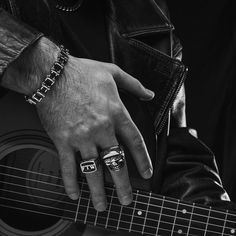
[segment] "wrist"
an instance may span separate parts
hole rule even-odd
[[[56,60],[50,70],[50,73],[44,79],[41,84],[34,93],[29,96],[27,94],[25,97],[26,101],[30,103],[31,104],[37,105],[38,104],[43,100],[54,85],[54,84],[60,82],[57,80],[61,79],[58,77],[61,77],[65,66],[68,60],[69,56],[69,52],[67,49],[66,50],[62,44],[60,47],[60,52]]]
[[[26,95],[30,95],[37,90],[48,73],[49,73],[52,66],[56,60],[60,52],[60,48],[50,40],[44,37],[42,37],[36,42],[24,51],[6,70],[2,79],[2,86],[15,91]]]

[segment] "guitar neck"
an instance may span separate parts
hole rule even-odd
[[[108,206],[106,211],[102,212],[98,212],[94,209],[90,198],[87,184],[82,183],[81,188],[81,194],[75,211],[74,220],[75,221],[86,223],[113,230],[121,230],[140,233],[146,235],[187,235],[236,235],[236,216],[234,213],[200,205],[187,203],[176,199],[170,198],[155,194],[137,190],[133,192],[134,200],[132,204],[128,206],[121,206],[116,195],[114,187],[106,187],[106,191],[108,200]]]
[[[81,193],[77,202],[73,201],[66,196],[61,178],[55,176],[34,172],[28,172],[18,168],[0,165],[0,206],[3,208],[8,208],[21,211],[44,215],[61,217],[68,220],[79,222],[105,228],[112,230],[121,230],[129,232],[134,232],[146,235],[160,235],[164,236],[181,235],[213,236],[221,235],[231,236],[236,235],[236,214],[227,210],[222,210],[196,204],[189,203],[172,198],[166,197],[152,193],[138,190],[133,191],[134,200],[132,204],[128,206],[122,206],[119,202],[114,187],[105,186],[108,204],[106,212],[97,212],[93,207],[87,183],[84,181],[80,182],[80,187]],[[30,173],[26,179],[24,173]]]

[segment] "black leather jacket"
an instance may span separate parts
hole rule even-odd
[[[180,60],[182,47],[173,34],[174,27],[170,21],[164,0],[147,0],[143,1],[135,0],[107,0],[107,24],[112,62],[117,64],[124,70],[137,78],[147,87],[155,91],[156,95],[152,102],[144,103],[132,96],[121,92],[122,99],[142,134],[146,143],[154,165],[154,175],[151,181],[143,181],[142,186],[147,189],[170,196],[191,201],[225,207],[229,198],[222,186],[213,155],[207,147],[191,134],[191,130],[186,128],[185,113],[185,98],[183,84],[187,70]],[[18,19],[12,17],[0,8],[0,76],[10,63],[20,56],[23,50],[33,43],[44,34],[60,43],[60,27],[58,26],[53,2],[40,0],[29,1],[25,0],[0,0],[0,4]],[[129,172],[136,176],[136,171],[131,163]]]

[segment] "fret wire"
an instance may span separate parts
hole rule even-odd
[[[220,227],[221,226],[215,225],[216,227]],[[229,228],[229,229],[231,228],[227,227],[225,228]],[[86,206],[81,206],[84,207]],[[197,222],[199,221],[194,221]],[[201,223],[203,222],[198,222]],[[182,217],[181,219],[183,219]],[[85,191],[85,190],[84,189],[84,191]],[[82,190],[82,192],[83,192],[83,191]],[[87,199],[87,198],[86,197],[86,199]],[[137,201],[136,200],[136,202],[137,202]],[[167,216],[168,216],[168,215],[167,214]],[[217,219],[218,219],[218,218],[217,217]],[[232,222],[233,222],[233,221],[232,220]],[[210,225],[210,224],[209,223],[209,225]]]
[[[89,206],[91,200],[90,196],[89,198],[87,208],[85,215],[84,224],[86,224],[88,214]]]
[[[43,213],[39,211],[36,211],[24,209],[23,210],[27,212],[38,213],[44,215],[52,216],[57,217],[58,217],[58,215]],[[68,217],[64,217],[63,215],[63,219],[65,219],[73,221],[73,218]],[[17,207],[19,208],[15,207],[10,207],[13,209],[22,210],[21,208]],[[125,231],[127,231],[127,228],[123,228],[121,227],[119,228]],[[149,233],[145,233],[146,235],[150,235],[155,236],[155,235]],[[139,231],[133,230],[131,231],[140,233]],[[88,221],[87,224],[88,222],[91,226],[92,224],[92,222]],[[0,204],[0,206],[6,207],[5,206]],[[101,224],[102,228],[103,227],[105,226]],[[77,221],[79,222],[78,218]],[[168,231],[170,230],[165,230]]]
[[[223,212],[216,210],[212,209],[212,212],[217,212],[223,214],[225,214]],[[198,207],[200,206],[194,208],[198,209],[197,208],[201,209],[205,209],[204,210],[208,208]],[[36,174],[41,175],[45,175],[40,173],[35,172]],[[50,177],[54,177],[59,179],[61,178],[49,175]],[[182,203],[180,204],[185,205],[189,206],[189,204]],[[235,216],[235,214],[229,213],[227,214],[230,215]],[[24,171],[26,170],[21,170],[20,168],[20,171]],[[233,223],[235,222],[228,220]],[[223,219],[215,218],[221,220]],[[174,201],[170,201],[168,202],[172,202]],[[63,195],[65,194],[60,194],[62,195]],[[18,169],[17,167],[16,169]],[[2,182],[1,180],[0,182]],[[63,187],[62,185],[61,187]],[[106,188],[108,188],[107,186]],[[59,194],[61,193],[57,193]],[[156,199],[158,199],[157,197]],[[191,204],[190,205],[191,207]]]
[[[194,209],[195,205],[195,203],[194,204],[193,202],[192,209],[189,222],[187,234],[188,235],[190,230],[192,219]]]
[[[83,206],[81,207],[85,207],[87,206]],[[97,211],[97,213],[98,213],[98,212]]]
[[[172,231],[165,228],[160,228],[160,230],[163,230],[167,232],[171,232]],[[199,229],[194,227],[192,227],[192,229],[196,229],[201,231],[205,231],[203,229]],[[127,231],[129,229],[127,228],[119,227],[119,229],[123,229]],[[136,230],[132,229],[133,232],[137,232],[141,233],[141,231]],[[211,231],[207,231],[215,234],[220,234],[217,232]],[[96,224],[99,225],[99,224],[103,226],[104,228],[105,224],[100,223]],[[224,236],[233,236],[230,234],[224,234]],[[193,235],[189,233],[189,232],[187,233],[185,234],[187,235]],[[116,227],[114,226],[110,226],[112,227],[116,229]],[[140,224],[134,223],[135,225],[139,225]],[[181,225],[175,224],[179,226],[184,226],[182,225]],[[178,233],[178,231],[175,231],[173,232]],[[154,235],[159,235],[155,233],[156,234],[151,234]],[[156,228],[152,226],[151,226],[149,227]],[[99,216],[99,217],[104,218],[104,217]],[[173,224],[169,223],[167,223],[171,225]],[[145,234],[148,234],[146,231]],[[183,227],[188,227],[186,226],[185,226]],[[196,236],[195,234],[194,236]]]
[[[135,210],[136,206],[136,203],[139,191],[140,190],[135,191],[137,192],[136,197],[134,201],[134,206],[132,215],[129,229],[129,233],[131,231],[133,220],[134,215],[136,208]]]
[[[37,198],[40,198],[50,200],[50,199],[43,197],[37,196]],[[29,196],[35,197],[35,196],[27,194]],[[81,193],[85,191],[86,190],[81,190]],[[185,219],[183,218],[179,217],[181,218],[179,219]],[[217,225],[215,225],[218,227],[221,227]],[[70,204],[73,204],[71,203],[67,202]],[[86,198],[81,198],[84,199]],[[60,202],[62,201],[57,201]],[[81,206],[84,207],[86,206]],[[195,214],[198,215],[200,214]],[[198,221],[193,221],[196,222]],[[211,225],[213,224],[208,224]],[[137,200],[136,202],[138,202]],[[73,205],[75,205],[74,203]],[[168,209],[170,209],[169,207]],[[171,215],[170,217],[172,217]],[[217,219],[219,219],[218,217]],[[4,190],[5,192],[5,189]],[[21,194],[21,193],[20,192],[20,194]],[[167,216],[168,216],[168,215],[167,214]],[[213,219],[214,219],[214,218],[213,217]],[[226,226],[226,228],[227,228],[227,227]]]
[[[232,222],[233,222],[233,221],[232,220]]]
[[[179,199],[178,201],[175,214],[174,219],[173,225],[171,233],[171,236],[173,236],[174,229],[177,215],[179,204]]]
[[[149,208],[150,199],[152,194],[152,192],[150,192],[149,195],[147,206],[145,217],[142,231],[142,235],[144,233],[145,225],[146,225],[147,215]]]
[[[228,210],[227,210],[225,215],[223,228],[222,231],[222,236],[224,236],[225,227],[227,219],[228,214]]]
[[[119,228],[119,226],[122,212],[123,209],[123,205],[121,205],[119,215],[117,227],[117,231]]]
[[[41,173],[33,171],[26,170],[14,167],[4,165],[0,164],[0,168],[1,167],[9,169],[13,169],[15,170],[24,172],[29,173],[40,175],[46,176],[48,177],[52,177],[57,179],[61,179],[62,181],[62,178],[58,176],[50,175],[43,173]],[[179,204],[190,206],[192,206],[192,204],[182,202]],[[214,209],[210,210],[213,212],[223,213],[224,212]],[[198,206],[195,205],[195,208],[203,209],[205,210],[206,208]],[[152,198],[157,199],[161,200],[162,197],[160,196],[156,196],[158,197],[154,197]],[[236,214],[234,213],[230,213],[229,211],[228,215],[236,216]],[[168,201],[175,203],[175,201],[173,200],[165,200]],[[105,188],[109,189],[111,187],[106,186]],[[0,174],[4,175],[4,173],[0,173]],[[62,187],[63,187],[63,185],[59,186]],[[13,177],[17,177],[19,176],[15,176]],[[146,197],[148,196],[142,195]],[[234,223],[233,221],[230,222]],[[47,183],[46,181],[45,184]],[[31,178],[30,180],[32,180]]]
[[[96,211],[95,221],[94,222],[94,226],[96,226],[97,222],[98,215],[98,211]]]
[[[210,216],[211,208],[212,207],[210,207],[207,218],[206,227],[204,232],[204,236],[206,236],[207,230],[208,225]]]
[[[162,212],[165,199],[165,196],[163,196],[161,208],[159,216],[158,223],[156,231],[156,235],[158,235],[159,228],[161,219]]]
[[[114,188],[112,189],[111,200],[109,206],[107,218],[105,226],[106,229],[107,227],[108,221],[109,219],[110,211],[112,203],[112,201],[114,193]]]
[[[176,226],[186,227],[187,229],[187,226],[179,224],[176,224]],[[205,230],[194,227],[191,227],[193,229],[195,229],[203,231]],[[208,230],[208,232],[219,234],[219,233],[214,231]],[[160,229],[170,231],[171,233],[171,230],[168,230],[164,228],[160,228]],[[139,225],[141,224],[136,223],[133,223],[133,225]],[[149,226],[149,227],[154,228],[156,229],[157,228],[153,226]],[[104,224],[100,223],[97,223],[102,225],[105,226],[105,222]],[[167,224],[172,225],[171,223],[167,222],[166,222]],[[98,216],[101,218],[105,218],[106,217]],[[232,235],[226,234],[224,235],[228,235],[230,236]],[[113,218],[112,218],[110,219],[117,220]],[[120,222],[124,222],[126,221],[122,221]],[[189,233],[186,235],[190,235]],[[123,227],[118,227],[121,228]],[[176,232],[178,231],[173,231]],[[202,223],[201,221],[200,223]],[[141,232],[140,230],[139,232]],[[133,229],[132,230],[133,232]],[[146,232],[145,233],[146,235]]]
[[[77,221],[83,222],[81,220],[77,219]],[[121,226],[120,229],[126,229],[127,230],[127,228],[122,228]],[[166,229],[162,229],[167,231],[171,231]],[[212,231],[209,231],[209,232],[213,232],[214,234],[215,232]],[[228,235],[231,236],[230,234],[225,234],[225,235]],[[102,223],[101,225],[105,226]],[[73,220],[73,218],[69,218]],[[19,208],[21,211],[22,209]],[[41,214],[44,214],[44,213],[41,213]],[[135,230],[132,230],[132,231],[135,231]],[[187,234],[187,235],[190,235],[190,234]],[[13,206],[12,208],[14,208]],[[24,208],[23,210],[25,210]],[[63,216],[63,218],[65,217]],[[3,206],[6,207],[6,206]],[[139,232],[139,231],[136,231]],[[68,217],[67,217],[69,219]],[[1,204],[0,204],[1,205]],[[46,207],[46,206],[45,206]],[[15,207],[16,208],[16,207]],[[27,211],[27,210],[26,210]],[[82,214],[82,213],[81,213]],[[91,223],[91,222],[90,223]],[[161,228],[160,228],[161,229]],[[216,233],[217,233],[217,232]],[[147,234],[147,233],[146,233]]]
[[[84,181],[82,183],[81,190],[78,201],[77,206],[76,213],[74,221],[75,223],[77,221],[78,213],[78,211],[80,204],[82,192]]]
[[[206,210],[210,208],[208,207],[202,206],[202,207],[197,205],[194,203],[189,203],[181,202],[181,200],[179,205],[184,206],[188,206],[192,207],[194,204],[195,209]],[[158,197],[153,196],[153,199],[156,200],[163,200],[161,199],[165,198],[165,202],[170,203],[176,203],[177,199],[173,200],[168,200],[169,197],[162,196],[158,196]],[[222,214],[224,214],[224,211],[220,210],[211,209],[211,212],[216,212]],[[236,215],[236,214],[232,214],[230,213],[227,215],[231,215],[235,217]],[[207,217],[208,216],[197,214],[196,212],[196,215]],[[173,209],[166,207],[164,208],[167,209],[173,210]],[[140,196],[141,196],[148,197],[145,195],[140,194]],[[222,219],[219,218],[215,218],[220,220]],[[229,221],[233,223],[235,222],[231,221]],[[153,206],[155,206],[154,204]]]

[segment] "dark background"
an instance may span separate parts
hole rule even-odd
[[[187,118],[189,126],[197,129],[200,138],[214,151],[220,171],[224,186],[229,193],[232,200],[236,202],[236,0],[230,0],[219,1],[209,0],[201,0],[195,1],[183,0],[179,1],[169,0],[168,3],[172,21],[176,28],[175,33],[180,38],[184,48],[183,53],[183,60],[185,64],[189,66],[189,75],[186,82],[187,104]]]

